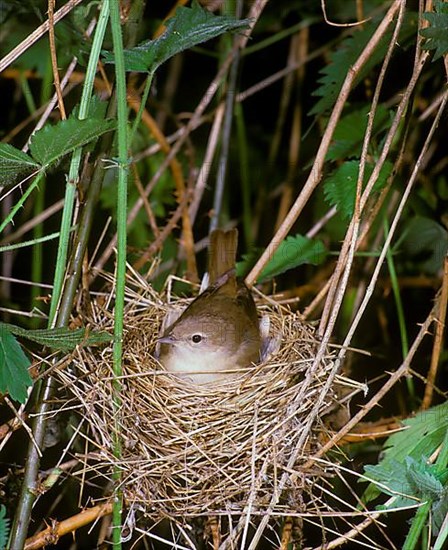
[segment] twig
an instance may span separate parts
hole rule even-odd
[[[424,410],[430,407],[434,390],[436,376],[441,354],[443,350],[443,335],[445,327],[448,298],[448,257],[446,256],[444,260],[444,265],[442,286],[440,296],[438,300],[439,304],[434,342],[431,358],[430,368],[428,374],[422,405],[422,409]]]
[[[147,196],[151,193],[161,176],[168,166],[171,160],[179,151],[193,129],[197,127],[206,109],[212,100],[216,93],[222,80],[227,72],[238,50],[244,48],[258,19],[268,0],[255,0],[248,15],[251,22],[250,29],[243,35],[239,37],[239,41],[235,44],[228,56],[223,63],[215,77],[204,94],[196,109],[188,123],[181,131],[179,138],[146,187],[145,192]],[[115,234],[106,250],[102,254],[95,266],[95,270],[101,270],[105,263],[112,253],[116,243],[116,236]],[[142,200],[138,199],[130,211],[127,221],[128,226],[131,224],[139,212],[142,205]]]
[[[215,152],[218,144],[220,131],[223,119],[224,111],[224,103],[221,103],[218,107],[215,114],[211,130],[209,136],[205,154],[197,179],[193,193],[193,197],[189,209],[190,218],[193,225],[206,187]]]
[[[54,25],[55,24],[54,17],[54,12],[55,0],[48,0],[48,4],[49,38],[50,53],[55,89],[56,92],[61,119],[64,120],[67,118],[64,104],[58,68],[56,47]]]
[[[0,61],[0,73],[4,70],[19,57],[48,31],[50,27],[50,23],[48,19],[42,24]],[[54,14],[54,23],[58,22],[68,14],[75,7],[83,1],[81,0],[70,0]]]
[[[183,229],[182,238],[182,245],[186,255],[187,263],[187,278],[193,282],[198,282],[198,277],[196,261],[194,250],[194,241],[192,229],[192,224],[188,210],[188,206],[183,199],[187,192],[181,165],[175,156],[169,162],[177,192],[177,199],[179,204],[181,203],[185,205],[182,214],[182,225]],[[142,113],[142,122],[147,126],[165,154],[169,154],[171,148],[163,133],[158,126],[156,122],[145,108]],[[140,106],[135,93],[128,93],[128,104],[138,113]],[[147,200],[147,196],[144,192],[141,196],[141,200]]]
[[[410,365],[421,343],[428,332],[431,325],[435,321],[436,310],[434,307],[422,325],[417,336],[412,345],[406,358],[397,370],[391,374],[389,380],[384,383],[381,388],[369,402],[365,404],[361,410],[336,434],[316,453],[305,463],[304,468],[310,467],[314,464],[314,459],[322,457],[331,449],[361,421],[381,400],[402,377],[408,374]]]
[[[358,59],[348,72],[322,138],[316,157],[309,176],[294,204],[281,226],[254,267],[246,278],[246,283],[249,287],[253,286],[263,269],[277,249],[286,237],[314,190],[320,182],[327,152],[336,126],[349,95],[354,81],[360,70],[371,56],[386,32],[396,13],[402,4],[401,0],[395,0]]]
[[[112,507],[112,503],[107,503],[83,511],[67,519],[60,522],[55,522],[46,529],[29,538],[25,541],[24,550],[36,550],[45,546],[57,544],[61,536],[74,532],[78,529],[91,523],[102,517],[111,513]]]

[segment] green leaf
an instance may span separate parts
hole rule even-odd
[[[330,63],[320,71],[322,75],[318,80],[320,86],[311,94],[320,98],[309,112],[310,115],[319,115],[324,113],[333,106],[348,72],[366,46],[375,31],[380,19],[375,22],[364,23],[362,30],[357,29],[352,35],[346,38],[330,56]],[[362,81],[367,75],[372,75],[372,69],[384,59],[392,33],[388,31],[362,68],[356,78],[355,85]],[[415,32],[415,14],[407,14],[400,33],[399,41],[401,49],[407,45],[407,41]]]
[[[356,196],[356,188],[359,170],[359,160],[346,162],[334,170],[326,179],[324,185],[324,194],[327,201],[336,207],[343,217],[349,220],[353,215]],[[373,189],[374,193],[380,191],[386,184],[393,167],[392,163],[386,161],[381,170]],[[366,165],[364,177],[364,184],[367,182],[373,170],[373,165]]]
[[[384,465],[381,461],[378,465],[365,465],[365,475],[370,479],[382,484],[381,488],[374,494],[371,495],[373,499],[381,492],[389,496],[395,496],[396,500],[390,505],[394,508],[409,506],[413,505],[417,503],[417,498],[407,498],[415,495],[412,490],[408,480],[406,467],[401,462],[392,459]],[[367,501],[371,500],[364,493],[364,499]],[[374,485],[375,489],[378,486]]]
[[[33,135],[30,145],[30,150],[33,157],[36,160],[46,169],[61,158],[105,133],[114,129],[116,125],[115,121],[111,120],[101,120],[94,118],[90,118],[83,120],[76,119],[72,117],[66,120],[62,120],[55,125],[47,125]]]
[[[9,393],[12,399],[16,400],[23,404],[26,400],[27,396],[27,390],[32,384],[32,379],[28,371],[28,369],[31,363],[23,351],[21,347],[6,325],[2,323],[0,325],[0,392],[5,393]]]
[[[415,469],[410,473],[410,457],[416,461],[420,461],[422,457],[430,457],[442,443],[448,428],[448,402],[447,402],[417,414],[414,418],[408,419],[403,422],[405,429],[389,437],[384,446],[383,459],[376,465],[365,467],[366,477],[382,483],[387,487],[412,496],[421,497],[415,493],[415,480],[417,475]],[[371,491],[363,496],[367,502],[375,496],[375,492]],[[387,494],[393,494],[384,489],[380,489]],[[428,468],[428,472],[432,475],[433,470]]]
[[[61,327],[49,329],[36,329],[34,330],[24,329],[15,325],[7,324],[0,324],[0,326],[5,326],[11,333],[55,350],[67,352],[72,351],[77,345],[90,346],[100,345],[111,341],[113,337],[109,333],[103,332],[89,332],[84,328],[80,328],[72,330],[66,327]]]
[[[423,49],[434,49],[433,62],[448,53],[448,3],[439,0],[434,3],[435,13],[429,12],[425,12],[423,15],[426,20],[430,23],[430,27],[421,30],[420,33],[427,39]]]
[[[18,177],[40,169],[40,165],[35,162],[30,156],[9,144],[4,143],[0,143],[0,186],[14,185]]]
[[[0,507],[0,548],[6,548],[7,541],[8,541],[10,526],[9,524],[10,522],[9,518],[6,518],[6,507],[2,504]]]
[[[337,124],[333,137],[332,143],[328,151],[326,158],[328,160],[343,160],[355,157],[359,158],[361,154],[362,146],[367,125],[370,104],[350,113],[343,117]],[[374,121],[373,132],[374,137],[389,127],[390,113],[385,107],[379,104]]]
[[[159,37],[154,40],[150,40],[124,52],[126,70],[131,71],[152,73],[162,64],[175,55],[185,50],[230,31],[235,31],[247,28],[250,24],[247,19],[241,20],[228,16],[218,16],[209,11],[202,8],[197,1],[193,1],[191,8],[181,6],[177,8],[174,16],[166,22],[166,31]],[[108,63],[114,63],[114,55],[109,52],[103,52],[104,60]]]
[[[301,235],[287,237],[280,245],[273,255],[269,262],[263,270],[258,280],[260,282],[270,279],[289,270],[304,264],[318,265],[324,261],[327,253],[324,244],[319,240],[310,239]],[[239,277],[243,276],[252,266],[262,250],[256,249],[251,254],[243,256],[243,261],[237,263],[236,272]]]
[[[419,457],[419,461],[410,456],[405,457],[406,469],[406,474],[408,481],[413,493],[423,499],[430,499],[434,500],[439,498],[443,491],[443,486],[437,474],[437,466],[427,463],[423,457]]]

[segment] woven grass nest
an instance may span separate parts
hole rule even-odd
[[[308,492],[317,473],[299,469],[319,444],[319,434],[324,430],[322,418],[337,407],[341,388],[351,382],[340,377],[328,391],[324,386],[333,363],[331,352],[326,355],[310,378],[309,369],[315,358],[318,341],[311,326],[302,322],[300,316],[266,298],[257,299],[259,314],[270,318],[270,332],[279,342],[278,350],[258,366],[249,368],[236,378],[211,386],[194,385],[165,372],[154,356],[156,341],[167,310],[166,297],[139,283],[136,290],[128,289],[125,315],[124,360],[120,411],[116,412],[113,405],[112,344],[102,348],[80,348],[73,359],[72,368],[59,371],[58,376],[72,397],[72,404],[84,417],[84,435],[91,448],[84,468],[111,479],[115,466],[122,470],[122,488],[127,505],[139,509],[152,519],[224,514],[240,514],[249,507],[256,516],[269,509],[269,514],[303,511],[303,493]],[[83,320],[98,330],[113,331],[113,293],[94,302],[91,314]],[[122,459],[114,458],[113,443],[118,424],[122,443]],[[176,306],[186,306],[188,300],[173,300]],[[318,398],[322,397],[317,416],[313,410]]]

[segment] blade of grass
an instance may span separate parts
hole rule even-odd
[[[124,316],[125,279],[126,271],[126,235],[127,201],[128,154],[127,133],[127,115],[126,82],[122,35],[118,2],[112,2],[110,9],[110,21],[111,25],[115,60],[116,92],[117,96],[118,144],[118,179],[117,202],[117,255],[116,278],[116,295],[114,323],[113,373],[115,378],[113,382],[113,401],[115,410],[114,449],[114,455],[119,461],[122,453],[121,448],[120,409],[121,405],[122,348]],[[121,550],[121,530],[123,497],[120,485],[121,473],[119,466],[115,466],[113,477],[115,482],[112,518],[112,537],[114,550]]]
[[[386,254],[386,258],[393,292],[395,301],[399,327],[403,359],[407,356],[409,349],[408,337],[406,329],[406,321],[404,312],[403,303],[401,298],[399,284],[392,252],[390,248],[388,248]],[[414,382],[411,377],[406,377],[406,381],[407,387],[411,401],[410,406],[412,411],[414,409],[416,396]],[[384,219],[384,226],[385,236],[387,237],[389,230],[387,219]]]

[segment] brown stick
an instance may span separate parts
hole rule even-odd
[[[57,97],[60,114],[62,120],[67,119],[66,114],[58,69],[57,57],[54,26],[54,12],[55,0],[48,0],[48,11],[49,31],[48,29],[51,60],[55,89]]]
[[[424,396],[422,404],[422,409],[424,410],[430,407],[434,390],[434,387],[436,376],[441,354],[443,349],[443,335],[445,327],[448,298],[448,257],[445,257],[444,264],[444,268],[442,285],[439,302],[440,307],[438,312],[434,344],[432,352],[430,368],[428,373]]]
[[[51,526],[26,540],[24,550],[35,550],[51,544],[52,545],[56,544],[61,536],[65,535],[93,522],[99,518],[112,513],[112,503],[107,503],[83,511],[67,519],[60,522],[53,521]]]
[[[244,281],[249,287],[253,286],[263,269],[279,246],[284,240],[317,186],[320,182],[327,152],[330,145],[333,134],[349,95],[354,81],[360,70],[371,56],[386,32],[401,4],[401,0],[395,0],[365,48],[355,63],[350,69],[345,79],[329,120],[309,176],[302,190],[282,224],[258,261]]]

